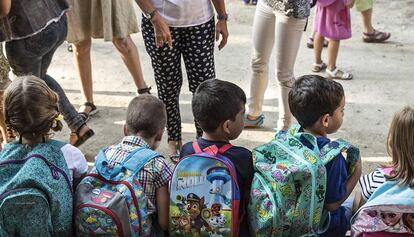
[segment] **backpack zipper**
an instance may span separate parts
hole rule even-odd
[[[49,168],[51,172],[52,177],[56,180],[60,179],[59,178],[59,173],[61,173],[65,180],[67,184],[71,194],[73,197],[73,191],[71,183],[66,172],[61,169],[55,165],[49,162],[47,159],[40,155],[36,154],[34,154],[24,159],[18,160],[8,160],[0,162],[0,166],[2,166],[10,164],[24,164],[29,160],[34,158],[42,160]]]

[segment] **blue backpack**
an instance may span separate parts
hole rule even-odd
[[[104,150],[101,150],[96,159],[94,170],[84,178],[78,186],[76,191],[75,224],[76,231],[78,236],[150,236],[149,216],[147,214],[147,198],[141,185],[136,178],[139,171],[150,161],[155,158],[161,156],[156,152],[148,148],[140,147],[130,153],[121,163],[111,168],[105,156]]]
[[[175,237],[198,236],[221,237],[237,237],[239,228],[239,215],[240,193],[237,181],[237,175],[233,163],[228,158],[222,155],[233,145],[227,144],[218,149],[215,145],[208,147],[202,151],[197,142],[193,142],[193,147],[196,153],[185,157],[179,161],[175,168],[171,182],[170,189],[170,219],[169,224],[170,234]]]
[[[16,142],[6,145],[0,156],[0,236],[72,236],[72,220],[73,194],[69,171],[61,149],[66,143],[50,140],[49,142],[28,146]]]

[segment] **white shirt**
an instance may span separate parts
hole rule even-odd
[[[155,8],[163,18],[167,25],[171,27],[187,27],[199,25],[203,24],[209,21],[214,15],[213,6],[212,8],[211,0],[151,0]]]
[[[63,154],[69,170],[73,181],[74,178],[78,178],[80,177],[87,172],[88,168],[87,162],[82,152],[77,148],[70,144],[65,144],[61,149],[61,150]]]

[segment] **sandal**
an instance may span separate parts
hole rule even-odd
[[[309,37],[307,43],[307,47],[312,49],[313,47],[314,49],[314,41],[313,37]],[[323,47],[328,47],[329,41],[325,39],[323,45]]]
[[[351,80],[353,79],[353,75],[347,72],[344,72],[340,70],[337,68],[336,68],[332,71],[326,68],[326,72],[328,75],[328,79],[346,80]]]
[[[150,87],[145,87],[147,88],[138,89],[137,91],[138,95],[147,94],[151,94],[150,91],[152,88]]]
[[[76,147],[79,147],[81,145],[95,134],[93,130],[89,128],[89,130],[87,131],[81,136],[79,132],[80,132],[81,128],[82,128],[87,125],[84,123],[83,125],[79,127],[76,131],[72,132],[71,132],[70,136],[76,136],[77,138],[76,143],[75,141],[72,145]]]
[[[319,64],[315,63],[314,62],[312,72],[320,72],[326,69],[327,67],[327,66],[323,61]]]
[[[179,142],[176,141],[175,144],[176,153],[174,154],[169,155],[169,159],[175,164],[177,164],[179,162],[180,158],[180,151]]]
[[[371,33],[363,33],[363,38],[362,38],[364,42],[369,43],[378,43],[383,42],[390,38],[391,34],[392,33],[386,32],[384,32],[378,31],[374,29],[375,30]]]
[[[248,114],[245,114],[244,117],[244,127],[249,128],[256,128],[262,126],[264,122],[264,118],[265,118],[264,114],[259,115],[256,119],[252,119],[254,120],[248,118]]]
[[[82,106],[86,107],[90,107],[90,108],[89,112],[79,112],[80,117],[81,116],[85,123],[91,118],[89,117],[97,113],[98,112],[97,107],[93,104],[95,103],[90,102],[86,102],[82,105],[81,106],[79,110],[83,107]]]

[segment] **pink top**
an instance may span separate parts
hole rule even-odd
[[[317,2],[314,29],[319,35],[326,37],[333,40],[341,40],[350,38],[352,36],[351,25],[350,13],[350,9],[345,6],[345,0],[318,0]]]

